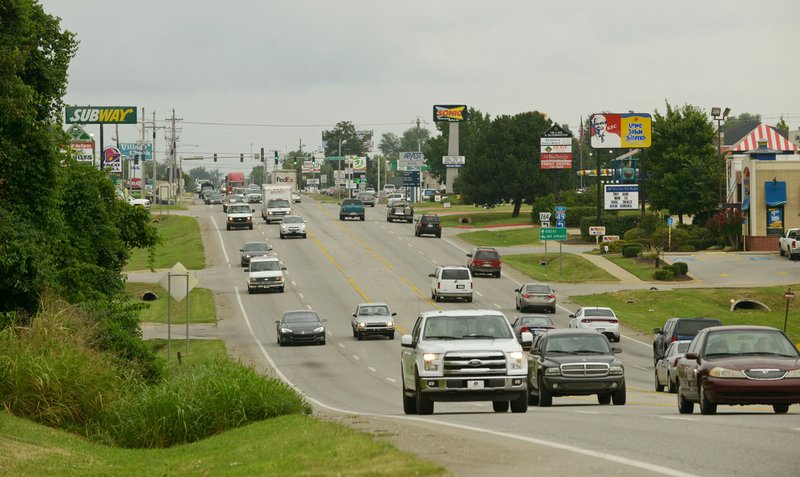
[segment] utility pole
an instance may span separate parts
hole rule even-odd
[[[155,197],[157,177],[156,151],[156,120],[155,118],[156,114],[153,110],[152,123],[152,159],[153,165],[152,192],[153,201],[155,201]]]
[[[142,198],[146,197],[145,190],[146,192],[146,182],[145,153],[146,149],[145,138],[145,127],[146,123],[145,118],[145,109],[146,108],[142,107],[142,120],[141,143],[140,166],[142,173],[141,175],[140,192]]]

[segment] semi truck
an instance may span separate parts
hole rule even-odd
[[[262,217],[266,223],[280,222],[284,216],[292,214],[292,199],[291,195],[293,190],[293,185],[275,184],[263,184],[262,205]]]
[[[228,195],[233,194],[236,187],[245,187],[245,177],[243,172],[229,172],[225,177],[225,189],[224,193]]]

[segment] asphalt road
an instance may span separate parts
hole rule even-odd
[[[376,337],[358,341],[351,334],[350,317],[359,301],[386,301],[397,314],[398,330],[409,332],[420,310],[482,308],[501,310],[510,318],[515,315],[513,290],[525,278],[506,266],[501,279],[476,277],[474,303],[430,301],[429,277],[436,264],[465,264],[469,246],[455,238],[456,231],[446,229],[442,238],[414,237],[412,224],[386,223],[384,207],[367,208],[367,221],[338,221],[338,207],[305,199],[294,210],[308,219],[308,239],[278,239],[278,224],[267,225],[258,219],[254,230],[226,231],[221,206],[194,206],[190,212],[199,218],[210,266],[198,275],[203,285],[215,291],[220,335],[238,357],[295,385],[315,407],[315,412],[351,421],[350,425],[386,430],[397,445],[443,464],[456,475],[720,475],[796,475],[800,458],[794,453],[800,442],[800,414],[794,405],[788,415],[775,415],[767,406],[721,407],[717,416],[679,415],[674,395],[654,392],[651,337],[626,332],[620,344],[626,369],[628,400],[626,406],[600,406],[594,397],[555,398],[553,408],[530,407],[526,414],[494,414],[490,403],[437,403],[434,416],[405,416],[402,411],[398,339]],[[248,295],[238,250],[243,242],[267,238],[288,270],[286,292]],[[275,322],[285,310],[316,309],[327,321],[327,346],[277,346]],[[612,289],[617,285],[554,286],[562,294],[591,293]],[[553,318],[558,327],[567,327],[568,309],[561,307]],[[787,280],[797,277],[796,262],[787,261]],[[716,269],[697,281],[709,287]],[[742,257],[742,262],[761,262]]]

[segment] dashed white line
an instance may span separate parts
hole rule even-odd
[[[431,262],[435,264],[437,263],[435,260],[431,259]]]
[[[306,305],[307,309],[312,310],[312,308],[310,304],[308,304]]]
[[[368,371],[369,370],[372,372],[376,372],[376,369],[372,367],[368,367]]]
[[[344,348],[346,346],[342,343],[337,343],[337,344],[340,348]]]
[[[356,355],[352,355],[353,358],[358,361],[360,360],[359,356]]]
[[[409,242],[407,245],[410,247],[413,247],[413,244]]]
[[[483,294],[477,291],[474,292],[474,293],[480,296],[483,296]]]
[[[499,305],[495,303],[492,304],[497,308],[500,309],[503,308]]]
[[[396,380],[392,378],[386,377],[385,379],[390,382],[394,383],[398,382]]]
[[[585,414],[596,415],[601,413],[594,411],[574,411],[574,413],[581,414]]]
[[[304,300],[304,297],[302,293],[298,292],[298,296],[299,296],[301,300]],[[294,283],[293,281],[293,285],[295,285]]]
[[[292,286],[296,286],[296,282],[292,280],[291,282]]]
[[[418,252],[420,255],[424,255],[423,251],[422,250],[418,250]]]
[[[659,418],[666,419],[676,420],[691,421],[697,421],[697,419],[696,418],[692,418],[673,416],[658,416]]]

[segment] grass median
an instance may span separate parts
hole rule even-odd
[[[548,254],[524,254],[504,255],[502,258],[504,262],[537,281],[572,283],[603,282],[618,282],[617,278],[578,255],[567,253],[552,253]]]
[[[537,246],[542,244],[538,239],[538,228],[525,228],[500,230],[485,230],[458,234],[458,238],[477,246],[505,247],[512,246]]]
[[[167,323],[167,314],[168,302],[170,305],[170,320],[173,325],[186,322],[186,305],[185,301],[177,302],[169,296],[166,290],[156,283],[149,283],[127,282],[126,287],[127,293],[137,302],[148,304],[147,308],[140,311],[140,322]],[[212,292],[207,288],[196,287],[189,292],[189,323],[216,323],[216,315]],[[141,298],[146,291],[150,291],[158,295],[154,301],[145,301]]]
[[[154,223],[158,230],[160,241],[155,247],[155,257],[153,268],[160,269],[171,268],[180,261],[188,270],[197,270],[205,268],[205,254],[198,223],[194,217],[172,215],[168,217],[164,214],[159,221]],[[148,269],[149,249],[135,249],[124,270],[128,271]],[[159,220],[157,212],[152,214],[154,222]]]
[[[502,211],[482,212],[478,211],[467,213],[459,213],[444,215],[440,216],[443,226],[449,227],[464,226],[470,226],[475,228],[479,228],[496,225],[533,225],[529,212],[520,212],[519,216],[513,218],[510,210],[508,211]]]

